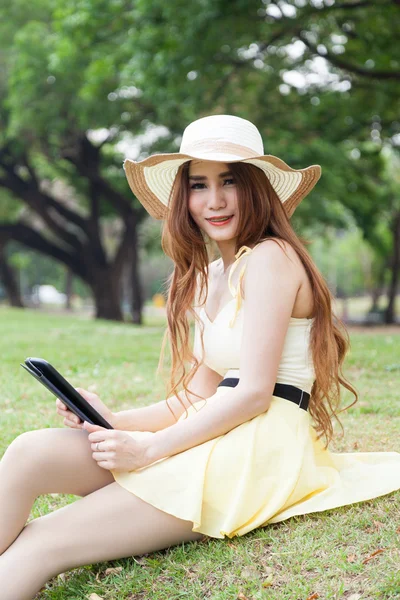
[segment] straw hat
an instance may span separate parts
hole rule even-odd
[[[251,163],[263,171],[283,204],[289,217],[293,214],[296,207],[315,185],[320,177],[322,168],[318,165],[313,165],[303,169],[293,169],[280,159],[271,155],[264,155],[262,138],[256,126],[247,120],[232,115],[213,115],[196,120],[188,125],[184,131],[179,153],[155,154],[141,161],[125,160],[123,165],[131,190],[152,217],[161,221],[166,218],[171,189],[179,167],[185,162],[195,159],[225,162],[223,163],[238,162]]]

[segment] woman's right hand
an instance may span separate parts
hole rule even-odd
[[[107,408],[105,404],[101,401],[98,395],[78,387],[76,388],[77,392],[83,396],[88,403],[112,425],[114,415],[111,410]],[[79,417],[73,413],[58,397],[56,400],[57,413],[64,418],[64,424],[69,427],[79,429],[83,429],[83,423]]]

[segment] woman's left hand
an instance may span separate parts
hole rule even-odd
[[[124,432],[119,430],[112,430],[91,424],[85,421],[83,425],[83,429],[89,432],[88,439],[91,442],[92,456],[97,462],[98,466],[107,470],[113,470],[118,472],[131,471],[147,466],[153,462],[149,456],[150,452],[152,438],[155,433],[149,432],[135,432],[136,439]],[[97,451],[97,442],[99,446]]]

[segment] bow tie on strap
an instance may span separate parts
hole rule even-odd
[[[229,274],[228,281],[228,285],[233,297],[236,297],[235,313],[233,317],[229,323],[229,327],[232,328],[236,319],[237,314],[240,309],[242,302],[242,297],[240,293],[241,283],[246,267],[246,263],[242,268],[239,275],[238,283],[236,289],[236,291],[231,281],[231,278],[234,271],[239,263],[240,258],[246,255],[251,253],[253,249],[243,245],[235,255],[235,261],[232,265]]]

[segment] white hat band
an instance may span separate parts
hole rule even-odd
[[[182,142],[180,149],[181,153],[192,155],[199,153],[203,155],[207,154],[230,155],[236,156],[240,159],[247,158],[253,158],[262,155],[262,151],[261,154],[248,147],[216,138],[209,138],[187,143]],[[221,160],[220,158],[216,158],[216,160]]]

